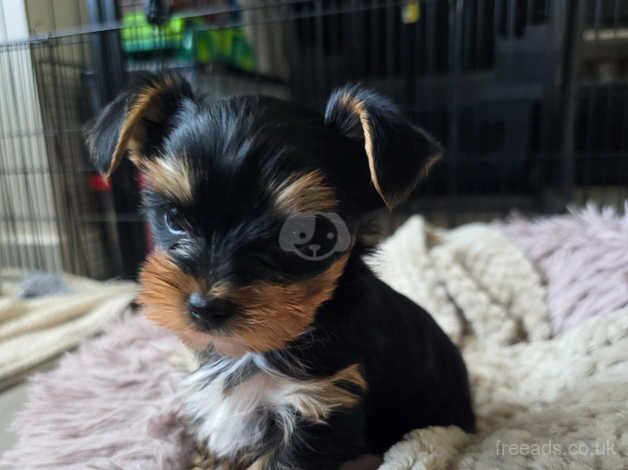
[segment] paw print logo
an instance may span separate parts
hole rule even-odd
[[[301,258],[310,261],[317,261],[327,259],[335,253],[347,251],[352,243],[348,227],[338,214],[330,212],[307,212],[293,215],[287,218],[281,229],[279,237],[279,244],[282,250],[294,253]]]

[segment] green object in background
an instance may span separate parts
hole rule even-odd
[[[177,49],[181,44],[185,27],[184,19],[175,17],[171,19],[160,28],[152,25],[147,22],[145,15],[141,12],[128,13],[123,17],[121,33],[122,45],[124,52],[131,53],[147,52],[166,49]]]
[[[248,71],[253,71],[255,66],[254,55],[253,49],[249,44],[244,35],[241,27],[230,27],[219,29],[208,29],[206,25],[201,22],[193,33],[193,43],[195,47],[194,58],[197,62],[204,63],[219,61],[228,63]]]
[[[402,23],[407,24],[417,23],[421,17],[420,0],[407,0],[403,2],[402,11]]]
[[[142,12],[133,12],[124,16],[122,23],[121,37],[123,50],[130,58],[140,61],[143,55],[155,52],[166,53],[175,58],[182,60],[199,63],[223,62],[247,71],[253,71],[255,67],[254,52],[247,40],[241,27],[228,27],[222,28],[209,26],[201,19],[185,19],[175,16],[159,28],[148,23],[145,16]]]

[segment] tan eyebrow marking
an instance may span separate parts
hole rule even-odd
[[[289,213],[333,210],[337,208],[337,203],[334,192],[331,187],[325,184],[323,176],[317,169],[310,172],[290,178],[280,184],[274,191],[275,200],[278,207],[283,210]]]
[[[191,202],[193,199],[193,176],[185,159],[183,158],[175,158],[159,157],[154,159],[142,158],[136,159],[135,162],[143,173],[146,179],[146,183],[157,192],[181,202]]]

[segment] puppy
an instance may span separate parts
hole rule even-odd
[[[391,208],[404,200],[442,151],[426,133],[406,121],[388,99],[355,85],[339,89],[330,96],[324,115],[278,99],[248,95],[209,102],[195,96],[186,80],[174,74],[160,75],[145,75],[104,109],[88,129],[88,145],[94,161],[103,174],[110,175],[127,155],[144,177],[143,202],[156,247],[140,272],[141,292],[139,299],[149,319],[172,331],[197,352],[200,366],[188,379],[187,408],[194,435],[205,444],[221,468],[284,469],[334,469],[365,454],[381,454],[411,429],[435,425],[456,425],[469,432],[475,429],[467,373],[459,351],[424,310],[376,278],[361,258],[366,251],[359,234],[365,215],[383,206]]]

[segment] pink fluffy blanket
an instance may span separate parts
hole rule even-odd
[[[104,335],[81,346],[78,351],[64,355],[55,371],[35,376],[31,379],[28,402],[13,424],[19,436],[16,446],[2,457],[0,464],[10,468],[129,469],[135,468],[174,469],[188,467],[193,445],[183,423],[178,385],[180,378],[171,360],[179,346],[176,339],[137,315],[126,315],[110,325]],[[517,218],[498,227],[523,250],[545,277],[552,322],[557,333],[581,321],[587,316],[605,314],[628,303],[628,218],[606,210],[601,212],[588,208],[580,212],[532,221]]]
[[[500,225],[503,232],[527,255],[544,277],[547,289],[547,300],[553,333],[559,334],[593,316],[606,315],[628,304],[628,202],[623,217],[612,208],[606,208],[600,211],[592,204],[580,211],[572,210],[569,214],[532,220],[514,216],[508,223]]]
[[[81,469],[178,469],[189,458],[193,444],[186,434],[181,411],[181,400],[178,394],[179,373],[170,361],[174,352],[181,348],[177,339],[140,316],[127,314],[113,322],[102,336],[84,344],[78,350],[62,357],[56,370],[48,373],[35,375],[29,385],[27,405],[13,424],[18,433],[18,441],[14,449],[6,453],[0,461],[0,466],[15,469],[48,468]]]

